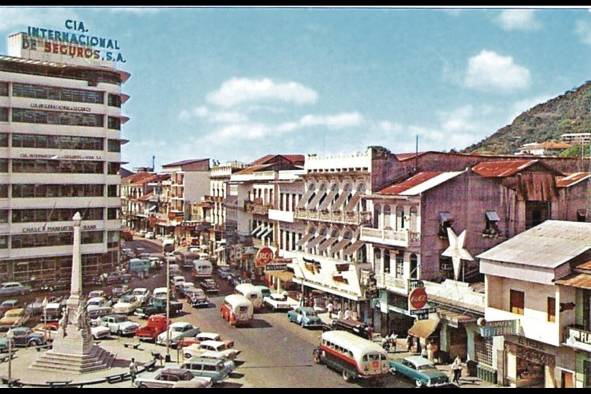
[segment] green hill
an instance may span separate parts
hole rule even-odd
[[[512,123],[498,130],[492,135],[477,143],[465,148],[463,152],[470,153],[477,152],[481,153],[512,154],[523,144],[533,142],[541,142],[553,139],[558,140],[563,133],[570,133],[591,132],[591,81],[588,81],[580,87],[569,91],[544,103],[539,104],[517,116]]]

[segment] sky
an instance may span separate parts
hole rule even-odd
[[[307,8],[259,8],[39,7],[0,7],[0,34],[5,36],[35,26],[65,31],[65,19],[82,21],[91,34],[117,39],[126,62],[116,66],[132,74],[122,91],[131,96],[122,110],[131,119],[122,126],[122,136],[130,141],[121,150],[127,168],[149,165],[155,154],[157,170],[164,163],[195,158],[211,158],[222,162],[234,160],[249,162],[269,153],[329,154],[362,152],[370,145],[381,145],[396,153],[415,151],[415,137],[419,135],[419,151],[460,149],[479,141],[509,123],[522,111],[591,80],[591,10],[586,8],[501,9]],[[6,54],[6,40],[0,40],[0,54]]]

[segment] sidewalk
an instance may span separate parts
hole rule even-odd
[[[463,365],[462,376],[460,379],[460,388],[499,388],[503,387],[489,382],[483,381],[476,377],[472,377],[468,376],[468,371],[464,362]],[[396,350],[388,352],[388,358],[391,360],[395,360],[410,356],[415,356],[419,355],[418,353],[408,352],[406,351],[407,347],[406,338],[398,338],[396,341]],[[453,377],[453,373],[451,369],[451,364],[447,365],[443,364],[436,364],[435,367],[439,370],[444,371],[451,378]],[[328,317],[328,313],[317,314],[325,324],[330,325],[333,320]],[[374,341],[378,342],[382,340],[380,334],[374,334]]]

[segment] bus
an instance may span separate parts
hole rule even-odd
[[[211,262],[206,260],[198,259],[193,261],[193,270],[192,274],[193,278],[211,278],[213,274],[213,266]]]
[[[174,239],[168,238],[166,238],[162,240],[163,253],[170,253],[174,251],[175,249],[175,243]]]
[[[313,359],[316,364],[324,364],[331,368],[341,372],[344,380],[348,382],[358,379],[373,379],[377,384],[381,383],[382,379],[389,374],[389,364],[386,351],[378,344],[345,331],[325,331],[321,337],[321,344],[313,352]]]
[[[243,296],[238,294],[233,294],[225,297],[223,305],[220,308],[220,312],[223,319],[228,321],[232,326],[236,326],[248,323],[253,319],[253,306],[251,302]]]
[[[243,296],[252,302],[254,309],[260,309],[263,305],[263,294],[260,288],[249,283],[238,284],[235,288],[235,291]]]

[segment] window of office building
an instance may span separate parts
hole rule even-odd
[[[0,96],[8,96],[9,91],[9,87],[8,82],[0,82]]]
[[[87,81],[91,81],[95,84],[101,82],[118,85],[121,85],[122,81],[121,74],[116,71],[96,70],[92,69],[76,68],[49,67],[45,65],[40,64],[17,62],[10,62],[0,62],[0,71],[11,72],[21,74],[38,75],[66,79],[70,79]]]
[[[0,235],[0,249],[4,249],[8,248],[9,236],[7,235]]]
[[[99,114],[70,112],[50,111],[25,109],[21,108],[12,108],[12,122],[18,122],[44,124],[50,124],[95,127],[103,127],[104,123],[104,116]]]
[[[510,312],[513,313],[521,315],[525,314],[524,313],[524,292],[520,291],[512,290],[510,290]]]
[[[43,99],[64,101],[85,103],[102,104],[104,103],[104,92],[79,89],[48,86],[19,83],[13,83],[13,88],[12,95],[18,97],[23,97]]]
[[[108,197],[119,197],[118,189],[117,185],[108,185]]]
[[[9,160],[7,159],[0,159],[0,173],[4,173],[8,172],[8,164]]]
[[[108,151],[111,152],[120,152],[121,150],[120,146],[121,144],[120,140],[115,140],[109,139],[108,142]]]
[[[52,185],[20,184],[12,185],[12,198],[29,198],[33,197],[38,198],[69,197],[99,197],[103,196],[104,185],[100,184],[78,184],[74,185],[70,184]]]
[[[548,297],[547,300],[547,321],[550,322],[555,322],[556,316],[556,299],[553,297]]]
[[[8,122],[8,117],[9,109],[4,107],[0,107],[0,121],[7,122]]]
[[[114,248],[119,246],[120,235],[120,231],[108,231],[107,234],[107,248]]]
[[[9,134],[7,133],[0,133],[0,147],[6,147],[8,146]]]
[[[103,220],[103,208],[82,208],[62,209],[12,209],[12,223],[36,222],[71,221],[76,212],[80,212],[82,216],[82,220]]]
[[[0,184],[0,198],[8,198],[8,185],[6,184]]]
[[[121,107],[121,97],[118,95],[108,93],[108,106],[119,107]]]
[[[12,134],[12,147],[38,148],[61,149],[86,150],[104,150],[103,138],[72,136],[39,135],[29,134]]]
[[[109,162],[108,165],[108,174],[111,175],[117,175],[120,169],[120,163],[113,162]]]
[[[0,210],[0,223],[7,223],[8,221],[8,210]]]
[[[103,174],[103,161],[86,161],[64,160],[37,160],[13,159],[13,172],[18,173],[71,173],[94,174]]]
[[[107,219],[109,220],[118,219],[119,217],[119,213],[118,215],[119,209],[120,208],[108,208],[107,211]]]
[[[121,122],[119,118],[109,116],[108,119],[108,123],[107,127],[110,129],[113,129],[120,130],[121,124]]]
[[[11,235],[11,245],[12,249],[39,247],[70,245],[73,243],[73,232],[62,232],[58,233],[25,234]],[[86,231],[82,233],[81,242],[85,244],[88,243],[99,243],[103,242],[103,231]]]

